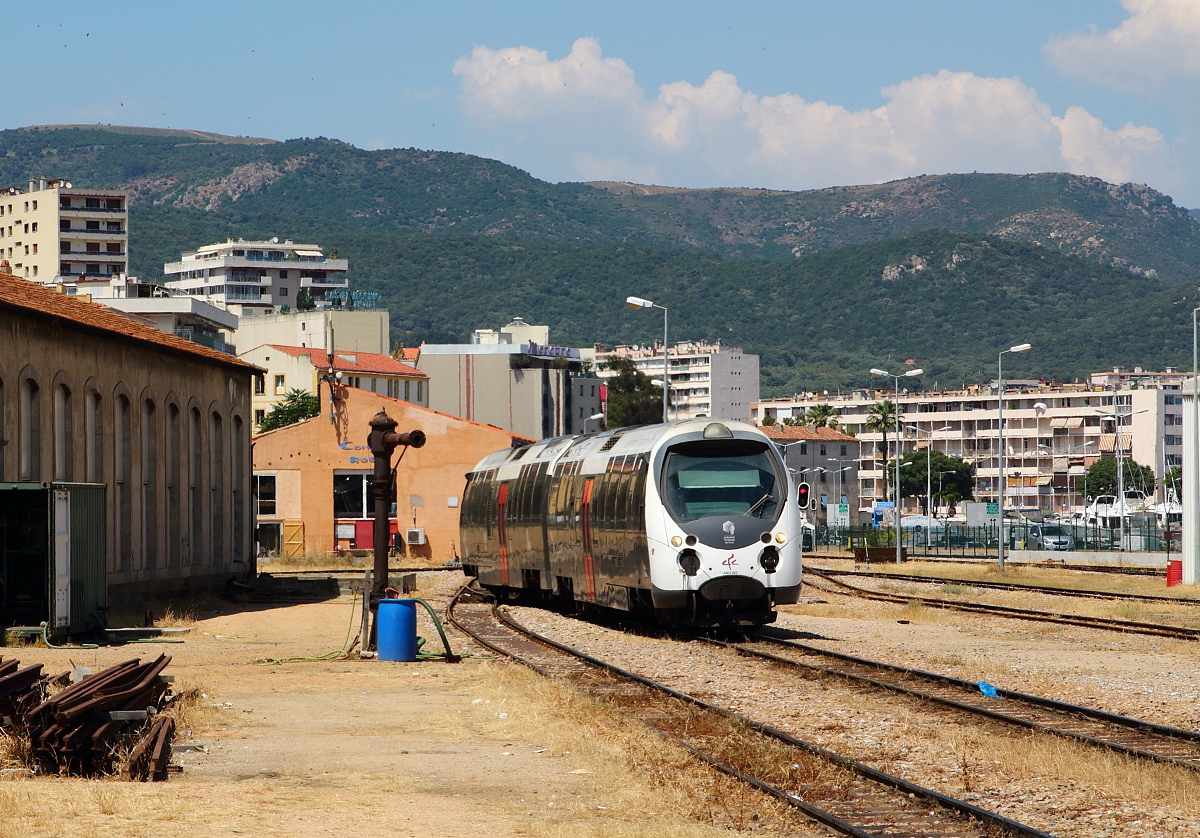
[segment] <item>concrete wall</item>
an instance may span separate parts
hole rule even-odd
[[[432,409],[480,423],[492,425],[535,439],[585,431],[586,418],[600,411],[599,393],[592,395],[593,378],[581,379],[588,384],[588,395],[580,397],[578,387],[580,379],[572,378],[568,370],[554,367],[542,359],[532,360],[525,368],[512,368],[512,358],[526,358],[522,355],[472,353],[456,354],[422,353],[417,366],[430,377],[428,403]]]
[[[232,340],[243,352],[265,344],[307,347],[327,349],[329,324],[333,326],[335,350],[369,352],[389,354],[389,313],[382,310],[318,310],[313,311],[239,318],[238,328]]]

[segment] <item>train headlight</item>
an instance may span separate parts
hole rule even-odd
[[[698,540],[696,536],[689,534],[686,538],[686,543],[689,547],[693,547],[697,544]]]
[[[768,545],[760,554],[759,558],[760,564],[766,573],[774,573],[778,567],[780,560],[780,556],[776,547],[772,545]]]
[[[677,561],[682,571],[688,576],[696,576],[700,567],[700,559],[697,553],[693,550],[689,549],[685,549],[678,554]]]
[[[777,544],[782,544],[786,543],[787,539],[787,535],[782,532],[776,532],[774,538]]]
[[[675,535],[670,538],[670,545],[677,548],[683,545],[683,539],[680,535]]]

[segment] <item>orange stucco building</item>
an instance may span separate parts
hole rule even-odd
[[[257,511],[259,549],[292,557],[325,555],[341,549],[372,550],[372,500],[369,493],[374,460],[367,446],[370,421],[381,409],[397,422],[397,432],[423,430],[428,442],[420,449],[399,449],[393,459],[396,478],[395,508],[391,528],[401,555],[451,561],[459,556],[459,507],[467,471],[489,452],[534,441],[495,427],[472,422],[363,390],[340,386],[335,411],[253,437],[253,469]]]

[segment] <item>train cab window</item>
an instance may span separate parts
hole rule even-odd
[[[784,481],[779,478],[775,461],[770,456],[767,445],[756,441],[734,440],[717,446],[707,442],[681,444],[670,449],[665,460],[662,482],[663,498],[669,512],[675,520],[682,523],[712,516],[733,515],[769,518],[777,515],[784,497]]]

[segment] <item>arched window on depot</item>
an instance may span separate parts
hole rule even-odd
[[[53,425],[54,445],[54,480],[68,482],[73,481],[74,438],[72,392],[65,384],[59,384],[54,389],[54,421]]]
[[[159,505],[157,405],[150,399],[144,399],[142,403],[142,412],[140,433],[141,473],[140,500],[142,524],[142,545],[143,567],[148,570],[157,566]]]
[[[29,481],[41,479],[41,430],[42,424],[40,387],[33,378],[25,378],[20,385],[18,412],[19,463],[18,480]]]
[[[84,432],[85,460],[85,481],[95,483],[104,482],[103,473],[104,458],[103,453],[104,427],[102,416],[102,398],[96,390],[90,390],[85,397]]]

